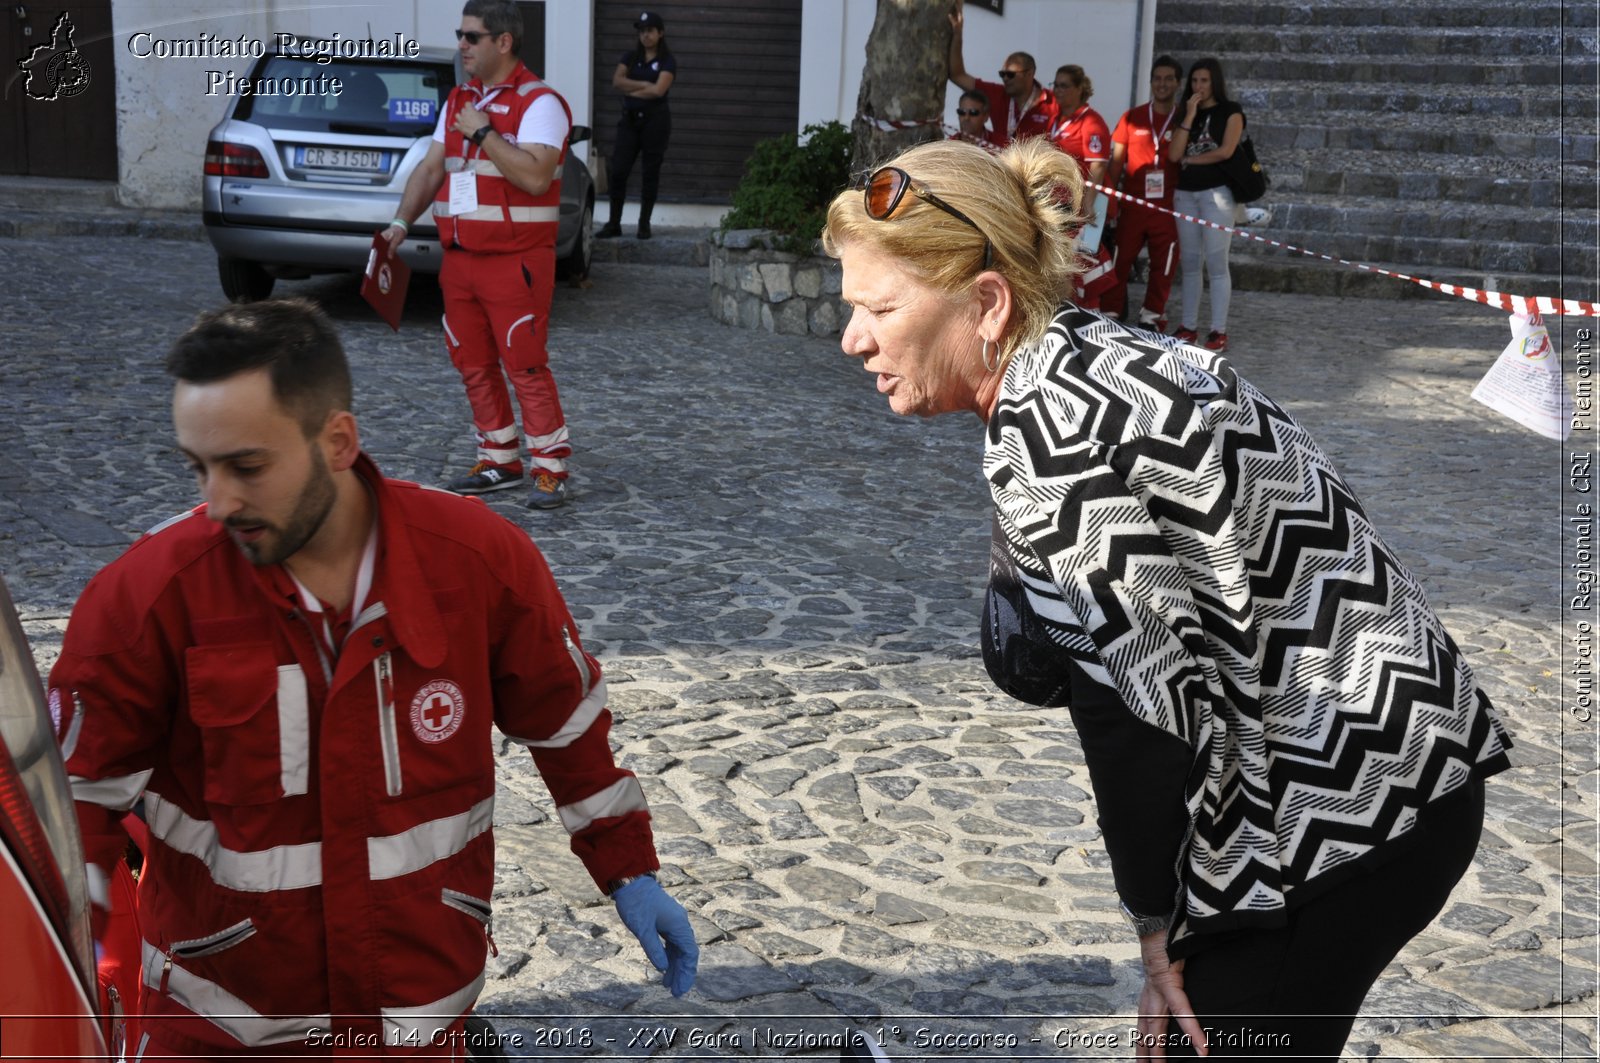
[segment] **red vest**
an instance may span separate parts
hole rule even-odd
[[[561,96],[519,63],[506,82],[484,89],[476,79],[451,91],[444,114],[446,179],[436,194],[433,209],[442,247],[482,253],[506,253],[555,246],[559,222],[560,188],[560,163],[548,189],[541,195],[530,195],[505,178],[485,152],[452,127],[456,116],[463,106],[478,105],[495,132],[514,144],[523,113],[542,95],[554,96],[571,122],[570,108]],[[465,215],[449,215],[449,175],[464,170],[475,173],[478,209]],[[567,147],[562,143],[560,161],[564,163]]]

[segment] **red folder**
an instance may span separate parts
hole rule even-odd
[[[399,257],[390,255],[388,242],[381,233],[374,237],[360,291],[362,296],[394,330],[398,333],[411,272],[410,267]]]

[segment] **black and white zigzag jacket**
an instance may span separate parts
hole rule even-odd
[[[1175,956],[1192,950],[1194,934],[1280,924],[1297,888],[1305,895],[1396,848],[1429,803],[1506,767],[1509,739],[1419,585],[1374,530],[1355,495],[1314,440],[1285,410],[1237,375],[1225,358],[1066,305],[1038,345],[1019,353],[1008,366],[988,432],[984,466],[997,512],[997,554],[985,624],[985,658],[1002,687],[1036,704],[1065,704],[1065,686],[1052,687],[1042,655],[1071,658],[1092,681],[1111,687],[1135,718],[1185,742],[1192,758],[1182,790],[1190,829],[1173,854],[1180,882],[1171,940]],[[1030,653],[1007,653],[996,637],[1016,630],[1018,612],[1035,645]],[[993,593],[998,583],[1018,589],[1008,604]]]

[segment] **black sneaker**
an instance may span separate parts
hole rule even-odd
[[[620,237],[623,234],[619,223],[607,221],[595,234],[596,238],[603,239]]]
[[[464,1021],[464,1029],[468,1059],[506,1060],[503,1042],[490,1022],[477,1015],[467,1015]]]
[[[488,462],[480,461],[472,467],[469,473],[446,484],[446,490],[463,495],[478,495],[516,486],[523,478],[523,474],[520,470],[501,467]]]
[[[562,507],[567,500],[565,481],[547,472],[541,472],[536,476],[532,489],[529,506],[539,509],[552,509]]]

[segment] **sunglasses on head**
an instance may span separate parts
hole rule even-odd
[[[475,46],[479,43],[481,39],[487,37],[492,38],[499,35],[485,31],[464,31],[457,28],[455,35],[458,41],[462,40],[466,40],[469,45]]]
[[[1023,71],[1002,69],[998,73],[1002,80],[1009,81],[1019,76]]]
[[[956,112],[958,116],[969,117],[978,116],[983,113],[982,109],[975,108],[971,109],[966,109],[958,108]]]
[[[857,177],[854,186],[863,188],[866,212],[870,219],[882,222],[891,218],[900,205],[907,191],[973,228],[984,238],[983,269],[990,269],[993,258],[993,245],[979,226],[963,213],[940,198],[899,168],[890,166]]]

